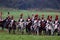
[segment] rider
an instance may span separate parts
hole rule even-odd
[[[44,31],[46,34],[46,27],[45,29],[46,23],[46,22],[44,18],[44,14],[42,14],[42,18],[40,23],[41,25],[40,24],[41,28],[40,30],[42,30],[40,32]]]
[[[8,29],[10,34],[12,30],[13,28],[13,34],[15,34],[16,26],[16,21],[14,20],[14,16],[11,16],[11,18],[10,23]]]
[[[30,29],[31,31],[30,27],[31,25],[30,22],[31,24],[31,19],[29,15],[28,16],[28,17],[26,21],[26,32],[30,34]]]
[[[20,14],[20,17],[18,21],[18,32],[20,30],[22,33],[23,35],[24,29],[24,23],[23,14],[24,13]]]
[[[23,24],[24,24],[23,14],[20,14],[20,17],[18,21],[18,25],[20,26]],[[22,27],[23,27],[24,26],[22,26]],[[19,28],[20,30],[20,27]]]
[[[48,32],[49,30],[49,35],[53,35],[54,27],[53,26],[54,24],[53,23],[52,16],[50,16],[49,19],[49,26],[48,30],[49,28]]]
[[[23,14],[21,14],[19,19],[18,22],[23,22],[24,21],[23,16]]]
[[[56,15],[54,23],[54,33],[58,32],[59,24],[58,15]]]
[[[4,27],[8,28],[9,22],[10,24],[11,18],[9,11],[8,14],[5,20],[4,19],[5,24],[4,22]]]

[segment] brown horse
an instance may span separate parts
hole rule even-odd
[[[42,21],[40,22],[41,26],[40,24],[41,27],[39,29],[39,34],[41,34],[43,30],[44,34],[46,33],[46,27],[45,29],[46,23],[45,19],[44,21]]]
[[[31,21],[27,24],[26,25],[26,32],[29,34],[31,34],[31,28],[32,22]]]

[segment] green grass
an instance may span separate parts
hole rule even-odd
[[[4,31],[5,32],[0,32],[0,40],[60,40],[60,36],[46,36],[34,35],[24,35],[12,34],[8,34],[8,32]]]
[[[60,36],[49,36],[41,35],[43,36],[39,35],[22,35],[14,34],[10,34],[6,31],[2,32],[1,30],[0,32],[0,40],[60,40]],[[7,17],[7,12],[9,11],[11,16],[12,15],[13,15],[15,20],[18,20],[21,13],[25,14],[24,15],[24,19],[26,19],[29,14],[31,16],[33,14],[37,14],[35,13],[39,14],[40,18],[43,13],[45,15],[45,19],[48,15],[52,15],[54,20],[56,14],[59,15],[59,20],[60,18],[60,12],[44,12],[34,11],[22,10],[13,10],[1,9],[0,12],[2,11],[3,15],[3,19]]]

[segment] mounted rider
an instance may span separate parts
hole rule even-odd
[[[26,31],[29,35],[31,32],[31,28],[30,28],[32,24],[32,22],[30,16],[28,14],[28,17],[26,21]]]
[[[40,32],[41,34],[43,30],[45,34],[46,32],[46,27],[45,29],[46,24],[46,20],[44,18],[44,14],[42,14],[41,23],[40,21],[41,26],[40,24],[41,28]]]
[[[16,21],[14,20],[14,16],[11,16],[11,18],[10,23],[8,28],[9,32],[9,35],[13,29],[13,34],[15,34],[16,26]]]
[[[18,21],[18,31],[20,31],[23,35],[24,29],[24,24],[23,13],[22,14],[21,12],[20,17]]]

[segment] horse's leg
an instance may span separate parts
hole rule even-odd
[[[38,28],[39,35],[40,35],[41,29],[41,27]]]
[[[44,30],[44,35],[46,35],[46,28],[44,26],[43,32]]]
[[[30,34],[30,28],[28,28],[28,34]]]
[[[40,36],[42,32],[42,28],[40,26],[39,30],[39,34]]]
[[[13,28],[13,34],[15,34],[15,30]]]
[[[33,34],[34,32],[34,28],[32,27],[31,33]]]
[[[48,35],[48,28],[46,28],[46,35]]]
[[[2,29],[3,31],[5,27],[6,29],[7,24],[5,23],[3,24],[2,25]]]
[[[17,31],[20,32],[21,30],[20,31],[21,27],[19,26],[18,25]]]
[[[16,32],[16,26],[14,26],[13,29],[13,34],[17,33]]]
[[[23,35],[24,31],[24,28],[22,23],[21,28],[21,32]]]
[[[10,35],[12,28],[11,27],[8,28],[9,33]]]
[[[3,31],[6,25],[5,23],[5,25],[3,24],[1,26]]]
[[[51,31],[52,30],[48,29],[48,34],[51,35]]]
[[[26,34],[28,31],[27,25],[26,24]]]
[[[37,35],[39,35],[39,27],[37,30]]]
[[[58,29],[56,29],[53,31],[53,35],[57,35],[56,34],[58,31]]]
[[[26,27],[26,34],[27,32],[27,25]]]
[[[39,27],[38,25],[36,32],[37,35],[39,35]]]
[[[21,32],[22,30],[22,34],[24,34],[24,28],[22,28]]]
[[[2,26],[2,30],[4,30],[4,26]]]
[[[55,35],[53,33],[54,31],[55,30],[51,29],[51,35]]]
[[[60,30],[58,30],[58,36],[60,36]]]
[[[20,31],[22,35],[23,29],[22,31],[22,26],[20,30]]]

